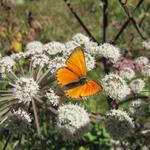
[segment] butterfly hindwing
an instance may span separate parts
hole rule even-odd
[[[63,68],[58,69],[56,75],[58,81],[60,85],[64,86],[77,80],[78,79],[78,75],[77,75],[66,67],[61,67]]]
[[[81,94],[84,88],[85,88],[84,85],[79,85],[81,86],[78,86],[74,88],[67,90],[66,91],[66,95],[71,98],[78,99],[82,98],[81,97]]]
[[[80,85],[80,86],[70,89],[66,91],[66,95],[71,98],[80,99],[78,98],[90,96],[95,94],[101,91],[102,89],[102,87],[97,83],[91,80],[87,81],[84,85]]]
[[[90,96],[95,94],[101,91],[102,89],[102,87],[97,83],[91,80],[87,81],[84,85],[84,88],[81,93],[81,97]]]
[[[85,58],[83,50],[81,47],[77,47],[77,49],[76,47],[70,56],[67,60],[66,63],[67,67],[80,77],[86,77],[87,72]]]

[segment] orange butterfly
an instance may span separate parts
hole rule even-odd
[[[102,90],[102,87],[97,83],[91,80],[86,81],[87,70],[86,66],[84,53],[81,47],[76,47],[70,56],[66,61],[66,67],[59,68],[57,71],[56,76],[59,83],[65,90],[67,96],[71,98],[75,98],[78,99],[82,97],[89,96],[97,93]]]

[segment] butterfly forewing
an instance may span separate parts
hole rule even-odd
[[[56,75],[58,81],[60,85],[64,86],[73,82],[77,80],[78,79],[78,75],[77,75],[66,67],[61,67],[63,68],[58,69]]]
[[[83,49],[80,47],[79,47],[75,48],[75,49],[67,60],[66,63],[67,67],[80,77],[86,77],[87,72],[85,60]]]

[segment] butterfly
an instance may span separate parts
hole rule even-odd
[[[84,52],[82,48],[80,47],[76,47],[78,48],[75,48],[69,57],[66,61],[66,66],[59,68],[56,73],[56,77],[59,84],[64,88],[67,97],[78,99],[80,98],[90,96],[95,94],[101,91],[102,89],[101,85],[100,85],[92,80],[88,80],[88,82],[86,78],[87,76],[87,71],[85,59]]]

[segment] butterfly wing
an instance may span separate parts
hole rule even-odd
[[[83,85],[78,86],[78,87],[67,90],[66,91],[66,95],[71,98],[74,98],[79,99],[79,98],[93,95],[101,91],[102,89],[102,87],[97,83],[91,80],[88,81]]]
[[[78,79],[78,75],[77,75],[66,67],[61,67],[63,68],[58,69],[56,73],[57,80],[60,85],[64,86],[77,80]]]
[[[70,98],[78,99],[81,98],[81,94],[85,87],[83,86],[85,85],[81,85],[79,86],[78,86],[74,88],[67,90],[66,91],[66,96]]]
[[[86,77],[87,72],[85,58],[83,50],[81,47],[78,47],[74,49],[74,50],[68,59],[67,58],[66,64],[69,69],[73,72],[79,76],[77,77]]]
[[[95,94],[101,91],[102,89],[101,85],[100,85],[97,83],[91,80],[87,81],[84,85],[84,88],[81,93],[81,97],[90,96]]]

